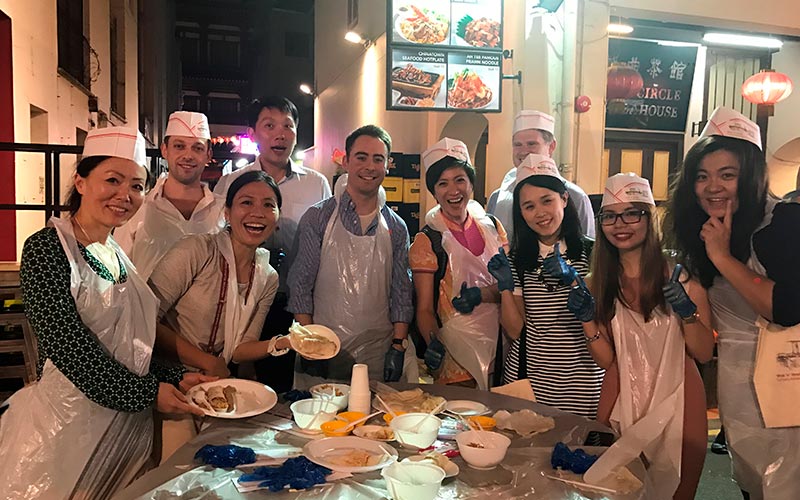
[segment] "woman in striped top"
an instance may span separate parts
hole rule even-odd
[[[503,378],[505,383],[525,378],[529,379],[538,402],[588,418],[595,418],[604,371],[593,361],[587,349],[581,323],[566,307],[571,286],[588,273],[591,241],[583,238],[576,210],[552,159],[539,155],[530,155],[518,168],[517,184],[514,191],[513,217],[514,229],[509,258],[502,250],[489,261],[489,270],[498,280],[498,287],[501,293],[501,324],[513,341],[506,357]],[[564,266],[559,266],[553,255],[563,250],[565,255]]]

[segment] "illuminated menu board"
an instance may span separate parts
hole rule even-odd
[[[387,12],[388,53],[387,58],[387,109],[392,110],[501,112],[502,55],[502,24],[503,0],[390,0]]]

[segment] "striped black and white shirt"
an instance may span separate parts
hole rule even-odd
[[[512,343],[506,357],[503,378],[505,384],[519,379],[520,357],[520,344],[524,338],[526,353],[524,361],[537,402],[587,418],[595,419],[604,372],[593,360],[587,348],[581,322],[566,307],[570,287],[560,284],[558,279],[548,276],[539,269],[524,272],[521,283],[513,262],[510,258],[515,284],[514,294],[523,298],[525,323],[523,335]],[[584,249],[579,260],[569,262],[583,278],[589,269],[589,258]],[[562,254],[566,251],[564,241],[561,241]]]

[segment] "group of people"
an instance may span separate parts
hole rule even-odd
[[[596,472],[609,471],[644,453],[657,498],[693,498],[706,454],[705,392],[696,365],[712,358],[715,328],[719,335],[720,408],[739,485],[749,498],[781,498],[800,487],[794,479],[800,432],[765,428],[751,382],[761,318],[787,328],[800,323],[800,290],[791,286],[800,276],[789,260],[796,247],[799,205],[779,202],[769,195],[758,126],[732,110],[718,108],[679,169],[661,225],[648,181],[630,173],[609,177],[597,215],[583,189],[563,178],[551,157],[556,147],[554,118],[528,109],[514,119],[511,168],[485,208],[472,199],[476,175],[465,143],[446,137],[422,153],[426,187],[436,201],[412,245],[404,221],[387,205],[381,189],[393,144],[387,131],[370,124],[354,130],[345,141],[346,186],[332,195],[326,177],[291,160],[296,141],[297,108],[285,98],[268,97],[254,101],[248,113],[249,133],[260,147],[255,162],[221,178],[212,192],[200,177],[211,156],[208,120],[200,113],[172,113],[161,149],[169,170],[148,193],[144,139],[135,129],[109,128],[90,131],[76,171],[67,219],[56,218],[24,243],[21,275],[26,312],[38,340],[40,380],[15,394],[0,422],[0,487],[16,498],[60,496],[109,497],[146,467],[155,434],[164,436],[163,457],[196,432],[195,409],[183,395],[194,384],[229,376],[241,362],[254,362],[256,378],[281,392],[332,379],[348,380],[353,363],[366,363],[374,380],[418,382],[417,351],[435,382],[480,388],[528,379],[538,402],[606,423],[619,432],[618,451],[597,463]],[[331,360],[311,361],[293,353],[287,334],[292,322],[330,326],[341,339],[341,351]],[[162,430],[153,432],[153,408]]]

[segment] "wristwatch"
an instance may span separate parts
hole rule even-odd
[[[407,338],[400,339],[396,338],[392,338],[392,346],[396,345],[401,346],[405,351],[408,347],[409,343]]]
[[[685,318],[681,318],[682,322],[686,324],[691,324],[695,323],[699,320],[700,316],[698,312],[695,311],[691,316]]]

